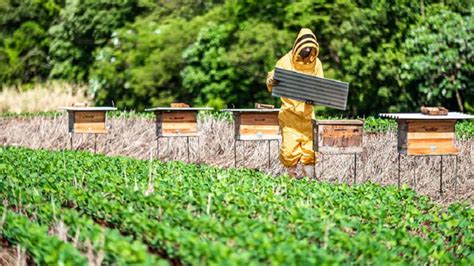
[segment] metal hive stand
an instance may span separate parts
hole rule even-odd
[[[457,112],[449,112],[448,115],[427,115],[420,113],[381,113],[379,117],[396,119],[398,123],[398,156],[397,160],[398,164],[397,186],[401,188],[401,157],[402,155],[415,157],[414,162],[416,167],[416,157],[427,157],[440,156],[439,183],[439,194],[443,195],[443,158],[455,156],[455,190],[457,193],[458,169],[459,159],[457,150],[452,150],[444,152],[436,152],[436,145],[432,145],[433,154],[419,154],[415,152],[411,152],[409,146],[405,146],[407,139],[406,140],[407,133],[411,130],[407,124],[408,123],[439,123],[444,121],[453,123],[452,130],[453,136],[453,146],[455,135],[454,124],[457,120],[466,119],[474,119],[474,115],[468,115]],[[414,186],[416,191],[416,168],[414,168]],[[432,131],[426,131],[429,132],[438,132],[436,126],[433,126]]]
[[[106,124],[106,113],[109,111],[114,111],[118,109],[114,107],[59,107],[60,110],[66,110],[68,113],[68,129],[69,135],[70,149],[73,150],[74,148],[73,142],[73,138],[75,134],[94,134],[94,153],[98,152],[97,151],[97,134],[102,134],[107,133]],[[89,113],[90,117],[86,116],[83,117],[81,122],[89,122],[99,124],[103,124],[103,129],[91,128],[87,130],[81,129],[82,130],[76,129],[77,124],[79,123],[76,119],[76,113]],[[104,122],[94,120],[94,115],[90,115],[90,113],[104,113]]]
[[[264,134],[246,135],[240,135],[240,128],[241,124],[240,117],[243,114],[252,114],[256,115],[268,113],[278,113],[280,109],[223,109],[220,111],[227,112],[232,112],[234,119],[234,161],[234,167],[237,167],[237,142],[254,141],[262,141],[268,143],[268,167],[271,167],[271,141],[277,141],[279,146],[281,138],[279,135],[268,135]]]
[[[200,152],[199,132],[191,133],[183,133],[181,134],[178,132],[172,135],[166,135],[162,133],[162,126],[163,122],[158,118],[164,113],[187,112],[191,111],[196,113],[196,117],[199,111],[208,111],[213,110],[213,108],[205,107],[158,107],[154,108],[149,108],[144,111],[151,111],[155,113],[156,117],[156,150],[157,148],[156,154],[156,158],[159,159],[160,151],[159,139],[164,138],[186,138],[187,154],[187,160],[190,164],[190,145],[189,138],[196,138],[198,146],[197,151],[197,160],[200,161]],[[197,119],[196,122],[197,125]]]

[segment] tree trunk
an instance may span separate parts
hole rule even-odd
[[[457,102],[460,112],[464,112],[463,103],[461,96],[458,89],[455,93],[456,95]]]

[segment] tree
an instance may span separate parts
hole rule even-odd
[[[38,1],[28,0],[20,1],[11,0],[0,2],[0,83],[5,84],[20,83],[36,81],[41,81],[47,78],[51,67],[48,58],[48,52],[49,38],[47,31],[57,18],[62,7],[63,1],[44,0]]]
[[[217,21],[222,18],[222,8],[214,8],[203,16],[197,16],[190,20],[178,17],[164,17],[161,11],[139,19],[134,23],[114,32],[112,38],[104,48],[98,49],[95,53],[95,61],[91,69],[90,84],[92,91],[96,96],[97,104],[109,104],[113,100],[119,108],[132,108],[140,110],[150,106],[164,105],[176,100],[180,101],[191,102],[192,95],[181,87],[181,79],[179,74],[185,63],[182,54],[195,39],[201,26],[210,21]]]
[[[435,9],[411,29],[402,47],[406,52],[406,60],[402,65],[400,76],[413,100],[411,104],[413,108],[423,105],[435,106],[442,105],[452,109],[462,111],[467,110],[474,111],[474,91],[474,21],[473,17],[474,9],[471,9],[471,14],[464,17],[451,11],[443,9],[439,10]]]
[[[116,0],[112,1],[106,0],[67,0],[65,7],[61,12],[60,17],[60,22],[49,29],[49,32],[53,38],[50,44],[49,51],[53,67],[50,73],[51,78],[68,80],[78,82],[87,81],[88,77],[89,69],[94,59],[92,55],[95,49],[104,46],[110,38],[113,31],[118,28],[122,27],[126,22],[132,21],[139,14],[145,11],[148,6],[148,2],[132,0]]]
[[[232,23],[221,24],[211,23],[201,29],[197,39],[185,52],[184,56],[187,65],[181,73],[183,80],[183,87],[193,95],[196,104],[207,105],[219,108],[230,106],[250,107],[256,102],[277,102],[266,90],[265,80],[267,72],[273,68],[278,58],[291,49],[292,36],[285,31],[277,30],[274,25],[256,20],[248,20],[237,27]]]
[[[2,83],[38,82],[47,79],[63,79],[73,82],[88,82],[98,104],[109,104],[113,101],[120,108],[142,109],[147,106],[166,105],[173,101],[181,101],[199,105],[248,107],[259,101],[278,103],[278,99],[270,96],[265,87],[266,72],[273,68],[278,58],[290,50],[296,35],[301,27],[311,28],[317,35],[320,46],[320,55],[326,77],[350,82],[350,90],[347,113],[354,115],[373,114],[382,111],[414,111],[421,105],[445,105],[451,109],[473,110],[472,73],[473,64],[472,53],[472,0],[425,0],[421,1],[399,0],[354,1],[346,0],[303,0],[299,1],[213,0],[111,0],[0,0],[0,78]],[[326,109],[325,113],[338,114],[338,110]]]

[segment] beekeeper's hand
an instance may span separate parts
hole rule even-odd
[[[270,79],[269,77],[268,83],[273,86],[277,86],[279,83],[280,82],[272,77]]]

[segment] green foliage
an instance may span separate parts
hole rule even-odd
[[[146,107],[168,104],[174,100],[187,101],[192,97],[182,90],[179,78],[179,72],[183,65],[182,53],[197,35],[197,29],[207,21],[221,15],[220,9],[215,9],[203,16],[198,16],[189,21],[183,18],[162,18],[160,14],[153,14],[143,19],[137,20],[134,24],[117,31],[109,44],[95,53],[96,60],[91,71],[91,88],[96,95],[96,99],[99,104],[110,104],[110,101],[115,101],[118,108],[133,108],[141,111]]]
[[[177,264],[276,265],[352,264],[453,264],[468,265],[473,263],[474,236],[472,227],[474,212],[468,205],[455,204],[445,208],[431,203],[428,198],[406,188],[383,187],[369,183],[352,186],[314,182],[310,183],[290,179],[285,176],[272,178],[256,171],[234,169],[226,170],[200,165],[186,165],[180,162],[167,163],[143,161],[120,157],[109,157],[80,152],[56,152],[11,148],[2,148],[0,152],[1,197],[33,211],[50,204],[56,206],[59,218],[69,207],[83,214],[86,218],[117,229],[167,256]],[[21,195],[17,192],[33,187],[35,192]]]
[[[134,16],[143,12],[143,7],[139,4],[143,1],[130,0],[116,1],[102,0],[68,0],[60,15],[60,22],[49,29],[49,32],[53,38],[50,44],[50,52],[52,68],[50,73],[50,77],[74,81],[82,81],[87,80],[89,68],[94,59],[93,52],[97,47],[101,47],[106,44],[115,29],[119,28],[129,21],[133,20]]]
[[[49,75],[50,67],[48,60],[48,51],[50,38],[47,33],[48,29],[58,17],[60,10],[64,4],[63,1],[44,0],[40,1],[27,0],[23,1],[7,0],[2,0],[0,6],[0,84],[7,83],[9,84],[26,82],[39,81],[44,79]]]
[[[474,137],[474,121],[459,121],[461,122],[457,122],[455,126],[456,135],[461,138],[465,139],[472,138]]]
[[[215,107],[250,107],[256,102],[279,104],[279,100],[270,96],[265,87],[265,76],[279,58],[290,50],[297,32],[302,27],[308,27],[316,33],[320,46],[320,56],[326,77],[351,83],[347,109],[350,115],[373,115],[379,112],[416,111],[422,105],[443,105],[453,110],[473,111],[473,93],[472,25],[473,1],[466,0],[386,1],[313,0],[295,1],[216,0],[212,1],[94,0],[0,0],[0,83],[5,84],[32,82],[49,78],[88,83],[98,105],[115,103],[116,107],[142,111],[145,107],[166,105],[174,101],[188,102],[193,105],[207,105]],[[340,111],[318,107],[324,114],[339,115]]]
[[[412,100],[410,104],[412,108],[423,105],[428,106],[444,106],[450,109],[463,111],[467,109],[474,112],[474,81],[472,77],[474,70],[474,34],[474,8],[469,16],[464,17],[454,12],[442,9],[432,11],[418,24],[410,30],[403,46],[406,53],[406,59],[402,66],[400,77],[406,85],[407,91]]]
[[[181,73],[183,86],[193,97],[193,103],[200,105],[206,105],[218,108],[229,106],[250,107],[256,102],[266,102],[275,103],[267,91],[264,83],[266,72],[272,69],[279,56],[285,53],[285,47],[291,39],[287,32],[279,30],[271,24],[260,22],[256,20],[248,20],[237,27],[233,24],[228,23],[220,24],[209,24],[201,30],[196,41],[184,51],[183,56],[186,62],[186,66]]]
[[[337,78],[351,83],[349,103],[352,113],[372,114],[377,110],[397,111],[404,110],[405,96],[401,91],[402,86],[397,75],[400,64],[403,60],[403,51],[399,48],[408,27],[417,21],[419,6],[419,2],[413,1],[399,0],[394,3],[385,1],[373,1],[361,6],[349,13],[350,17],[342,20],[339,37],[332,41],[333,49],[340,60],[340,65],[335,72]]]
[[[281,0],[277,1],[267,0],[227,0],[226,3],[226,7],[229,12],[230,18],[233,19],[234,23],[238,23],[252,18],[257,18],[264,22],[268,22],[274,24],[279,28],[283,27],[282,19],[286,14],[285,7],[293,1],[287,0]]]
[[[211,24],[201,29],[195,43],[188,47],[183,53],[183,57],[187,65],[184,69],[181,74],[183,78],[183,86],[192,96],[197,97],[196,102],[201,105],[210,105],[213,107],[220,108],[224,107],[225,103],[224,97],[232,97],[231,92],[232,83],[239,82],[233,70],[230,67],[230,62],[226,59],[228,51],[226,47],[230,47],[231,35],[234,25],[228,24]]]
[[[279,100],[272,99],[266,91],[264,82],[265,76],[279,58],[291,48],[293,39],[300,27],[310,27],[317,33],[321,48],[321,56],[327,77],[351,82],[351,93],[349,97],[349,109],[352,114],[372,114],[378,111],[413,111],[421,98],[416,95],[425,93],[416,88],[412,90],[406,79],[401,78],[401,64],[407,61],[404,43],[412,26],[418,24],[425,13],[428,17],[432,14],[427,12],[433,4],[401,0],[391,3],[383,1],[356,3],[344,0],[329,3],[324,1],[275,2],[265,1],[227,1],[222,12],[203,27],[199,23],[195,29],[199,32],[181,53],[183,60],[179,67],[169,71],[159,68],[173,77],[163,83],[147,82],[150,78],[144,78],[142,82],[155,87],[139,102],[148,101],[149,96],[161,92],[155,103],[166,104],[174,100],[186,101],[195,105],[208,105],[220,108],[226,106],[248,107],[258,101],[275,103]],[[136,107],[135,103],[129,99],[143,94],[144,89],[139,89],[140,93],[130,95],[121,93],[124,97],[118,101],[125,102],[125,106]],[[447,1],[444,9],[450,8],[460,16],[466,13],[459,3]],[[456,101],[448,98],[445,102],[450,107]],[[469,66],[462,67],[467,74],[472,72]],[[179,92],[168,92],[176,88],[180,88]],[[177,77],[175,69],[181,73]],[[464,40],[470,36],[463,36]]]
[[[373,117],[369,117],[364,120],[364,132],[371,133],[381,133],[385,132],[394,131],[397,129],[397,124],[395,120],[378,118]]]
[[[42,226],[30,221],[26,217],[8,210],[0,206],[0,213],[2,213],[2,219],[0,222],[0,236],[13,244],[18,244],[27,251],[37,265],[63,265],[68,266],[83,265],[87,265],[87,259],[76,249],[70,244],[64,242],[57,237],[48,235],[48,226]],[[2,171],[1,164],[0,166],[0,171]]]

